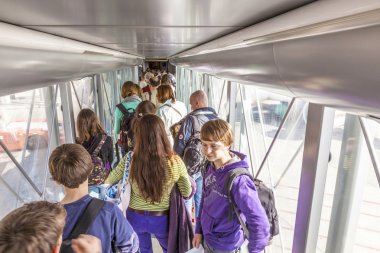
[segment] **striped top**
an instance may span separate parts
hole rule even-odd
[[[105,182],[105,184],[109,184],[112,185],[118,182],[123,178],[127,155],[126,156],[125,155],[114,169],[112,169]]]
[[[171,158],[166,160],[166,166],[168,170],[168,180],[164,188],[164,193],[162,199],[160,203],[151,204],[149,201],[145,201],[140,192],[136,183],[134,182],[131,183],[131,197],[129,207],[139,210],[160,211],[169,209],[170,192],[176,182],[183,197],[189,197],[191,193],[191,186],[188,173],[184,164],[180,157],[177,155],[173,155]],[[125,164],[125,158],[123,158],[115,169],[111,171],[109,177],[107,178],[106,183],[113,184],[121,180],[124,172]]]

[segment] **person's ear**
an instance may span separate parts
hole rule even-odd
[[[61,244],[57,244],[53,249],[52,253],[59,253],[60,251]]]
[[[62,235],[61,235],[56,245],[53,249],[52,253],[59,253],[60,251],[60,250],[62,243]]]

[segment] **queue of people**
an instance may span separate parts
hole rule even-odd
[[[129,81],[122,84],[121,95],[123,100],[115,109],[115,122],[113,138],[107,135],[95,113],[89,109],[81,109],[77,119],[77,129],[78,137],[75,144],[64,144],[56,148],[49,157],[49,170],[53,180],[64,187],[65,195],[60,203],[50,203],[43,201],[26,204],[7,215],[0,223],[0,252],[39,252],[43,253],[58,252],[136,252],[149,253],[153,252],[151,238],[153,234],[164,252],[184,252],[192,247],[198,248],[202,244],[205,253],[226,253],[239,252],[246,237],[249,241],[248,248],[250,253],[262,252],[269,240],[269,223],[252,180],[245,175],[239,176],[233,183],[231,195],[248,228],[249,234],[245,234],[236,214],[232,219],[228,219],[229,198],[224,186],[227,175],[232,169],[249,167],[244,154],[231,150],[233,139],[232,129],[226,121],[219,119],[214,109],[209,107],[206,94],[199,89],[190,95],[191,112],[187,114],[186,106],[175,98],[175,77],[170,74],[164,74],[161,78],[147,71],[142,77],[139,85]],[[107,186],[122,182],[130,186],[129,202],[126,210],[121,210],[113,203],[104,201]],[[117,142],[121,148],[122,157],[115,168],[111,168],[114,155],[113,142]],[[194,204],[196,222],[194,235],[190,218]],[[175,188],[181,197],[181,202],[172,201]],[[182,224],[173,224],[178,217],[185,217]],[[175,134],[170,128],[178,122],[178,130]],[[173,205],[178,205],[183,202],[183,209]],[[22,246],[18,240],[28,242]],[[189,230],[185,232],[184,223]],[[190,239],[191,245],[187,244]]]

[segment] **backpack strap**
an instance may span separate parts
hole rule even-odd
[[[199,132],[200,134],[201,127],[198,120],[197,121],[196,116],[201,115],[211,115],[215,113],[211,111],[197,111],[199,112],[194,112],[189,114],[189,115],[192,119],[193,123],[193,129],[194,133],[193,134],[197,133]]]
[[[131,160],[132,162],[133,151],[129,151],[126,155],[127,158],[126,158],[124,171],[122,180],[121,181],[121,185],[119,186],[123,187],[125,186],[127,178],[129,177],[130,168]],[[118,190],[117,194],[117,198],[120,198],[121,191]]]
[[[93,151],[92,156],[98,156],[101,149],[107,138],[107,135],[103,134],[105,135],[102,135],[102,138],[95,150]]]
[[[193,134],[192,136],[197,133],[200,133],[201,129],[201,127],[199,123],[199,122],[195,116],[196,115],[190,115],[191,119],[192,119],[193,127]]]
[[[176,108],[169,104],[163,104],[162,107],[165,106],[167,106],[171,108],[180,115],[181,118],[184,116],[179,112],[180,111],[176,109]]]
[[[85,234],[87,233],[90,226],[93,222],[105,204],[107,202],[94,198],[93,198],[87,206],[83,213],[79,218],[68,238],[73,239],[77,238],[80,234]]]
[[[124,115],[128,114],[128,110],[126,109],[122,103],[117,104],[116,106],[123,114]]]
[[[240,213],[233,200],[232,194],[231,194],[233,183],[233,182],[238,176],[242,175],[246,175],[250,177],[253,182],[253,176],[244,168],[238,168],[231,170],[226,178],[225,183],[224,185],[227,192],[228,202],[229,200],[229,205],[228,220],[232,222],[233,213],[234,211],[243,229],[244,233],[247,239],[249,237],[249,233],[247,227],[245,223],[242,219],[240,215]]]

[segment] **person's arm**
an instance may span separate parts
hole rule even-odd
[[[174,141],[174,146],[173,148],[176,153],[181,157],[183,157],[185,148],[192,134],[193,130],[193,123],[192,118],[191,116],[187,116],[183,121],[177,136],[176,137]]]
[[[120,209],[115,205],[114,207],[115,217],[116,218],[113,225],[115,231],[114,232],[114,245],[119,249],[121,253],[133,253],[138,252],[139,248],[139,242],[137,234],[135,232],[132,227],[127,220],[123,215]]]
[[[115,115],[114,120],[114,126],[113,135],[115,142],[117,141],[119,137],[120,129],[121,120],[122,116],[123,116],[121,111],[116,107],[114,115]]]
[[[178,187],[182,196],[185,197],[185,198],[190,196],[192,191],[191,183],[190,182],[186,167],[182,160],[179,158],[178,157],[179,163],[178,170],[179,174],[179,178],[177,182]]]
[[[123,178],[125,167],[125,165],[127,157],[125,155],[118,164],[110,173],[105,181],[106,184],[108,184],[112,185],[118,182]]]
[[[242,175],[235,179],[233,185],[231,194],[232,192],[233,199],[238,209],[246,218],[246,224],[248,229],[249,235],[248,239],[249,243],[248,248],[250,253],[259,253],[266,247],[269,240],[270,234],[269,232],[270,228],[269,222],[264,209],[261,204],[258,195],[256,188],[252,180],[246,175]]]

